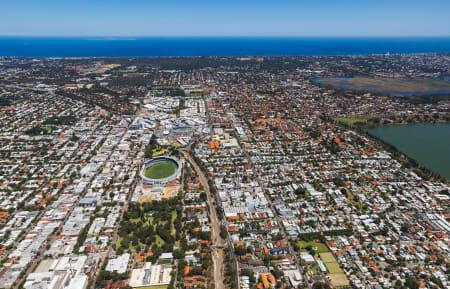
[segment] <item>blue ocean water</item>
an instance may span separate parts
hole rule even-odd
[[[0,56],[53,57],[87,57],[152,56],[278,56],[323,55],[346,55],[420,53],[450,52],[450,37],[365,37],[255,37],[148,37],[126,38],[64,37],[11,37],[1,36],[0,41]]]

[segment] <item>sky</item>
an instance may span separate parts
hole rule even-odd
[[[272,0],[126,0],[0,0],[0,35],[7,36],[226,36],[450,36],[450,0]]]

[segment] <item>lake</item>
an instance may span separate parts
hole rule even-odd
[[[414,159],[420,164],[433,171],[450,180],[450,123],[439,123],[437,124],[417,124],[399,125],[381,126],[367,130],[372,134],[386,142],[394,146],[400,151]]]

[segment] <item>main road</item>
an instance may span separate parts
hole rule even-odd
[[[210,190],[207,178],[197,164],[192,158],[188,151],[181,151],[183,154],[185,159],[189,161],[192,165],[198,176],[207,196],[207,200],[209,207],[209,211],[211,222],[211,229],[212,251],[212,257],[214,265],[214,269],[215,289],[224,289],[224,270],[223,257],[224,253],[222,248],[225,244],[224,240],[220,237],[220,222],[217,216],[215,208],[213,204]]]

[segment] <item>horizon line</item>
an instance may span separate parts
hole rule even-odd
[[[34,35],[6,34],[0,34],[0,37],[29,37],[42,38],[46,37],[65,38],[75,37],[92,38],[117,38],[122,39],[131,38],[450,38],[450,34],[448,35]]]

